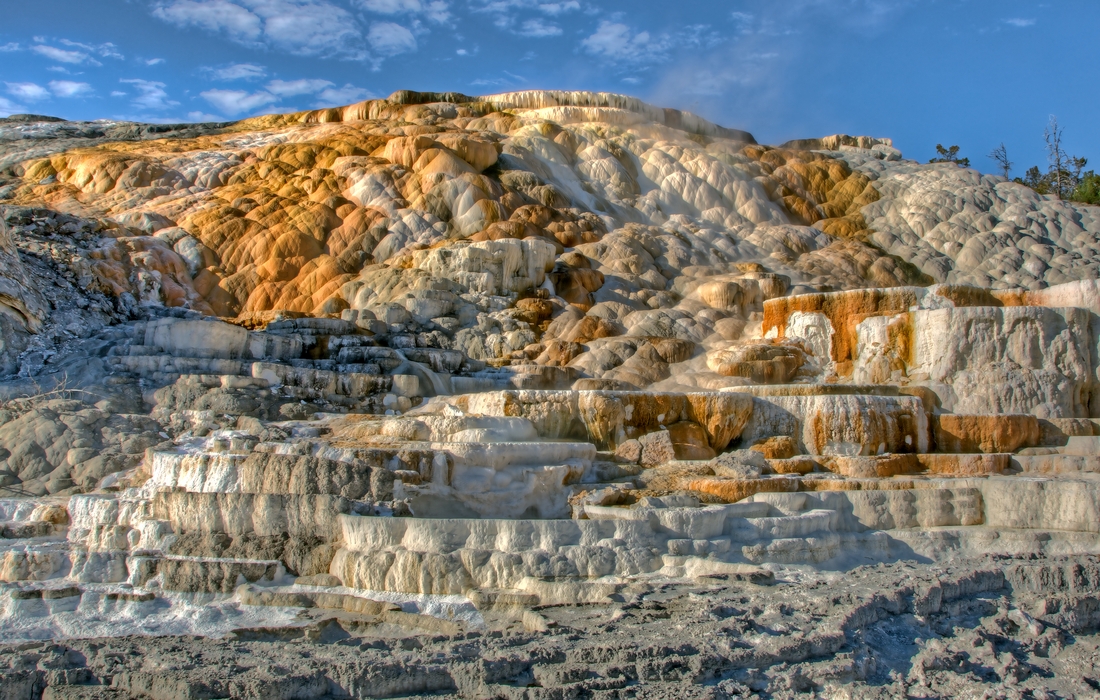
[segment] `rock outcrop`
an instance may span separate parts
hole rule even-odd
[[[0,371],[0,640],[132,633],[143,618],[153,634],[350,636],[368,628],[453,636],[499,622],[550,635],[556,607],[640,600],[663,587],[771,584],[783,570],[847,581],[867,564],[958,567],[984,556],[1091,562],[1100,529],[1100,294],[1093,255],[1100,249],[1100,209],[1039,197],[1025,187],[956,167],[906,162],[887,140],[840,136],[763,147],[748,134],[620,95],[538,91],[480,97],[405,91],[348,107],[149,132],[136,127],[45,122],[31,129],[0,124]],[[912,603],[866,594],[890,610],[925,615],[954,600],[1029,584],[1029,574],[1001,568]],[[348,695],[455,691],[473,698],[497,692],[504,681],[469,681],[452,669],[401,683],[340,687]],[[118,673],[118,691],[157,695],[135,676]],[[808,642],[815,658],[839,654],[851,627],[828,647]],[[880,678],[865,668],[836,678]],[[48,608],[51,625],[25,621]],[[567,684],[530,672],[545,688]]]

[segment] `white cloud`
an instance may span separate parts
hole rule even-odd
[[[87,64],[98,66],[102,65],[87,53],[82,51],[67,50],[45,45],[38,44],[32,48],[33,51],[52,60],[63,63],[76,64],[89,63]]]
[[[24,107],[0,96],[0,118],[25,111]]]
[[[422,10],[422,6],[419,0],[359,0],[358,4],[365,10],[382,14],[417,13]]]
[[[178,106],[178,102],[170,100],[165,88],[166,84],[156,81],[148,81],[140,79],[120,79],[120,83],[133,85],[140,94],[131,101],[135,106],[144,110],[163,110],[171,107]]]
[[[342,8],[325,0],[183,0],[160,0],[152,12],[155,17],[178,26],[194,26],[213,32],[223,32],[233,41],[251,47],[269,47],[296,55],[332,57],[360,60],[369,58],[362,48],[362,35],[353,16]]]
[[[35,46],[30,48],[34,52],[56,62],[76,65],[85,64],[96,66],[102,65],[93,55],[120,60],[124,58],[113,43],[108,43],[93,45],[62,39],[56,41],[69,48],[64,49],[48,45],[46,37],[34,37]],[[19,45],[8,45],[15,46],[17,50]]]
[[[270,82],[265,86],[267,91],[281,97],[287,97],[317,93],[324,89],[334,85],[332,82],[320,79],[301,79],[292,81],[274,80]]]
[[[18,43],[12,42],[0,45],[0,52],[12,52],[21,50],[21,47]]]
[[[91,45],[83,43],[71,41],[66,39],[60,39],[59,43],[71,47],[81,49],[89,53],[94,53],[107,58],[122,60],[124,57],[118,50],[116,45],[110,42],[97,45]]]
[[[455,53],[459,56],[464,56],[468,55],[468,51],[465,49],[457,49]]]
[[[214,79],[222,81],[249,80],[261,79],[267,75],[265,66],[248,63],[241,64],[233,64],[217,69],[204,69],[210,72]]]
[[[750,32],[750,28],[753,23],[755,17],[752,13],[740,12],[736,11],[731,13],[731,19],[737,26],[740,33],[744,34]]]
[[[661,63],[668,60],[673,50],[697,49],[709,49],[722,43],[726,40],[721,33],[714,31],[710,25],[704,24],[690,25],[655,34],[648,31],[636,31],[624,23],[602,20],[595,32],[581,40],[581,48],[588,53],[617,63],[632,64]]]
[[[251,114],[280,110],[277,106],[281,99],[314,94],[316,101],[313,105],[317,109],[353,103],[374,96],[370,91],[350,84],[338,87],[330,81],[319,79],[300,79],[291,81],[279,80],[272,80],[265,85],[263,90],[257,91],[214,89],[199,94],[219,112],[232,117],[244,114]]]
[[[534,19],[525,21],[517,33],[523,36],[542,38],[543,37],[558,36],[562,34],[562,29],[558,26],[540,19]]]
[[[601,21],[596,31],[581,41],[581,45],[588,53],[617,61],[638,62],[662,60],[669,47],[667,38],[654,39],[647,30],[635,33],[625,24],[607,21]]]
[[[432,0],[424,2],[420,0],[356,0],[356,4],[363,9],[370,12],[387,15],[403,14],[422,15],[430,21],[441,24],[446,24],[452,19],[449,10],[449,3],[444,0]]]
[[[1036,24],[1036,19],[1032,18],[1011,18],[1003,20],[1005,23],[1019,28],[1024,28],[1032,26]]]
[[[63,80],[61,81],[51,81],[48,86],[55,96],[65,98],[71,98],[90,96],[94,91],[90,84],[81,82]]]
[[[225,0],[176,0],[157,6],[153,11],[154,16],[164,21],[181,26],[196,26],[214,32],[223,31],[236,41],[243,43],[258,42],[263,32],[261,17],[241,6]]]
[[[575,0],[570,0],[565,2],[561,2],[543,3],[538,5],[539,10],[549,15],[555,16],[566,12],[580,10],[580,4]]]
[[[29,102],[34,102],[49,98],[50,94],[47,89],[34,83],[29,82],[9,83],[11,82],[6,82],[7,92],[17,98]]]
[[[219,122],[223,121],[222,117],[215,115],[198,111],[192,111],[187,114],[188,119],[194,122]]]
[[[389,22],[377,22],[372,25],[368,35],[368,39],[373,49],[378,53],[384,56],[392,56],[417,50],[417,42],[411,31],[400,25]]]
[[[525,84],[528,82],[526,77],[507,71],[501,71],[502,77],[487,77],[478,79],[471,82],[470,85],[480,87],[492,87],[494,88],[502,86],[514,87]]]
[[[165,63],[165,59],[161,58],[150,59],[145,61],[146,66],[153,66]]]
[[[111,97],[123,97],[129,94],[123,91],[119,91],[115,90],[117,91],[112,91],[110,94]]]
[[[547,33],[539,33],[538,29],[556,26],[534,19],[523,22],[519,30],[514,29],[518,21],[518,13],[525,11],[532,12],[539,12],[545,15],[554,17],[567,13],[582,10],[579,0],[556,0],[549,2],[540,2],[536,0],[480,0],[479,4],[473,4],[472,11],[493,15],[493,23],[497,28],[525,36],[555,36],[561,34],[560,30]]]
[[[318,96],[318,101],[314,103],[314,107],[321,108],[351,104],[375,97],[372,92],[364,88],[360,88],[346,83],[343,87],[339,88],[334,87],[328,88],[320,92]]]
[[[451,16],[448,3],[442,0],[436,0],[426,4],[423,14],[428,20],[438,24],[449,24],[451,20]]]
[[[260,91],[253,93],[241,90],[231,90],[215,89],[203,92],[199,94],[222,113],[231,116],[247,112],[253,112],[260,108],[273,104],[278,101],[278,97],[266,91]]]

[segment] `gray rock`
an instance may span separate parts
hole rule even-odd
[[[675,453],[669,430],[659,430],[637,438],[641,448],[640,464],[647,467],[657,466],[675,460]]]
[[[716,476],[735,478],[754,479],[771,470],[766,459],[760,452],[746,449],[733,451],[718,456],[709,463]]]

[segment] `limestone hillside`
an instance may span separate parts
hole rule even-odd
[[[343,108],[254,118],[231,124],[165,126],[0,119],[0,204],[8,227],[0,234],[0,372],[34,374],[68,341],[152,307],[183,307],[257,329],[277,317],[325,316],[405,328],[416,345],[460,351],[473,362],[567,366],[608,388],[644,387],[670,376],[669,365],[692,354],[674,341],[727,345],[755,327],[763,300],[794,293],[949,282],[997,288],[1038,288],[1098,276],[1100,209],[1045,198],[1020,185],[949,164],[925,165],[905,160],[887,139],[835,136],[764,147],[746,132],[723,128],[689,113],[653,107],[631,97],[601,93],[534,91],[480,97],[405,91]],[[721,372],[692,380],[702,388],[719,388]]]

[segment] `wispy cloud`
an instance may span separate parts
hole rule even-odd
[[[54,61],[70,64],[82,64],[86,63],[95,66],[102,66],[100,62],[91,57],[88,53],[74,50],[68,50],[46,45],[39,44],[31,48],[36,53]]]
[[[553,16],[573,11],[580,10],[580,3],[574,0],[563,2],[540,3],[537,7],[538,10],[546,14]]]
[[[166,85],[162,82],[139,79],[120,79],[120,83],[132,85],[138,93],[131,103],[140,110],[159,111],[178,106],[180,102],[171,100],[165,89]]]
[[[421,16],[431,22],[439,24],[449,24],[452,19],[449,3],[444,0],[430,0],[422,2],[421,0],[355,0],[355,4],[365,11],[386,15],[404,14]]]
[[[5,44],[0,45],[0,52],[13,52],[22,50],[21,45],[15,42],[10,42]]]
[[[470,85],[477,87],[488,87],[492,88],[524,86],[529,83],[526,77],[507,71],[501,71],[501,76],[480,78],[471,82]]]
[[[15,83],[5,82],[7,92],[18,99],[28,102],[34,102],[43,100],[50,97],[50,93],[46,88],[31,82],[19,82]]]
[[[95,54],[101,57],[121,60],[125,58],[116,45],[110,42],[93,45],[85,43],[77,42],[62,38],[58,40],[58,43],[73,48],[82,50],[91,54]]]
[[[368,37],[371,46],[375,52],[383,56],[392,56],[417,50],[417,42],[411,31],[403,26],[392,22],[375,22],[371,27]]]
[[[252,80],[257,80],[266,77],[267,71],[265,67],[256,64],[248,63],[236,63],[218,68],[204,68],[203,71],[210,74],[213,79],[221,81]]]
[[[383,14],[412,13],[421,11],[422,5],[419,0],[359,0],[357,4],[363,9],[372,12]]]
[[[534,37],[538,38],[543,37],[559,36],[563,33],[561,27],[551,22],[538,18],[525,21],[517,32],[522,36]]]
[[[539,17],[531,18],[520,22],[521,15],[535,13],[550,17],[554,17],[581,10],[581,4],[576,0],[568,0],[549,2],[540,2],[536,0],[475,0],[471,4],[471,11],[490,15],[493,19],[493,24],[498,28],[521,36],[538,37],[558,36],[563,33],[560,27]]]
[[[272,80],[265,85],[263,90],[252,91],[240,90],[212,89],[199,94],[221,114],[232,117],[274,109],[282,100],[311,94],[316,98],[312,106],[316,108],[325,108],[353,103],[374,96],[369,90],[349,84],[339,87],[330,81],[322,79],[298,79],[296,80]]]
[[[0,118],[25,111],[24,107],[3,97],[0,97]]]
[[[1036,24],[1036,19],[1032,18],[1011,18],[1003,20],[1005,24],[1020,28],[1024,28],[1032,26]]]
[[[262,18],[244,7],[225,0],[178,0],[160,4],[152,10],[154,16],[164,21],[181,26],[195,26],[213,32],[223,32],[239,43],[254,43],[259,41],[263,34]]]
[[[60,81],[50,81],[49,86],[50,90],[55,96],[65,98],[74,98],[91,96],[95,92],[89,83],[62,80]]]
[[[56,80],[48,82],[48,88],[32,82],[5,83],[7,93],[22,101],[31,103],[46,100],[52,97],[71,98],[89,97],[94,94],[94,90],[89,83],[64,80]]]
[[[755,19],[755,14],[736,11],[731,13],[730,18],[737,28],[739,32],[744,33],[749,31]]]
[[[223,34],[233,41],[253,48],[266,47],[297,55],[363,60],[369,57],[362,47],[362,34],[354,17],[345,9],[325,0],[170,0],[158,0],[152,14],[163,21],[182,27],[196,27],[211,32]]]
[[[124,58],[116,45],[110,42],[96,45],[72,41],[67,39],[49,40],[45,37],[34,37],[34,45],[29,50],[53,61],[73,65],[89,65],[98,67],[103,65],[96,57],[120,60]],[[7,44],[5,49],[14,51],[22,48],[17,44]],[[58,43],[68,48],[61,48],[50,43]]]
[[[199,111],[192,111],[187,114],[187,118],[191,121],[196,122],[220,122],[224,120],[220,116]]]
[[[265,87],[271,93],[283,97],[289,97],[316,93],[326,88],[333,86],[332,82],[320,79],[301,79],[292,81],[274,80],[268,83]]]
[[[249,92],[241,90],[235,90],[213,89],[199,93],[202,97],[215,107],[221,113],[230,116],[235,116],[245,113],[251,113],[258,109],[278,102],[279,98],[267,91]]]
[[[615,61],[634,62],[660,61],[664,59],[671,45],[667,38],[653,36],[647,31],[635,31],[624,23],[605,21],[600,22],[595,32],[581,41],[581,47],[590,54]]]
[[[370,90],[354,86],[346,83],[342,88],[332,87],[322,90],[318,95],[313,107],[322,108],[351,104],[376,97]]]
[[[155,58],[151,59],[144,60],[145,65],[150,66],[154,66],[159,65],[165,63],[165,59],[161,58]]]

